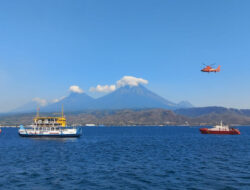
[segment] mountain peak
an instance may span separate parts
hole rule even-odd
[[[139,84],[140,85],[134,86],[127,85],[122,87],[121,87],[116,90],[116,92],[123,93],[141,93],[147,91],[147,90],[144,86]]]
[[[127,85],[119,88],[115,91],[111,93],[96,100],[94,105],[93,106],[94,109],[135,109],[156,108],[161,108],[174,109],[176,106],[176,104],[169,101],[161,97],[149,90],[145,87],[144,86],[139,84],[140,85],[135,86],[131,86]]]
[[[186,101],[182,101],[178,103],[178,107],[185,108],[190,108],[194,107],[190,102]]]

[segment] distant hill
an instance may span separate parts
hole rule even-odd
[[[60,101],[49,105],[40,109],[44,112],[60,112],[61,108],[62,110],[62,104],[64,109],[64,110],[68,112],[72,112],[81,111],[85,109],[88,109],[90,106],[94,101],[94,99],[88,95],[84,93],[76,93],[72,92],[71,94]]]
[[[65,112],[75,112],[87,110],[106,110],[129,109],[139,109],[160,108],[172,110],[180,108],[188,108],[193,107],[189,102],[183,101],[177,104],[170,101],[160,96],[141,85],[136,86],[124,86],[111,93],[97,99],[91,97],[84,93],[72,93],[68,96],[61,100],[55,103],[50,104],[39,109],[43,112],[60,112],[62,106],[63,104]],[[26,113],[35,111],[37,107],[37,103],[33,102],[29,102],[31,103],[26,104],[15,110],[12,112]]]
[[[213,114],[235,114],[247,116],[250,116],[250,110],[239,109],[229,108],[213,106],[209,107],[198,107],[179,109],[175,110],[175,113],[181,115],[191,117],[199,117],[204,115]]]
[[[218,121],[223,121],[224,123],[238,125],[250,125],[250,110],[248,109],[239,109],[220,107],[213,106],[209,107],[198,107],[194,108],[178,109],[173,111],[178,115],[181,115],[189,118],[189,122],[195,125],[204,124],[214,124],[220,122]]]
[[[68,125],[77,125],[82,126],[89,123],[93,123],[97,125],[114,126],[142,125],[179,125],[184,124],[188,120],[186,117],[177,115],[173,111],[161,109],[152,109],[136,110],[132,110],[124,109],[126,110],[107,111],[101,110],[103,111],[90,111],[75,113],[68,113],[66,116]],[[21,124],[26,125],[30,125],[35,114],[28,113],[30,114],[13,114],[0,116],[0,125],[6,126],[9,125],[19,125]],[[45,113],[40,113],[41,116],[51,116],[51,114]]]

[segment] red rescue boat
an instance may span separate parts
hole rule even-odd
[[[200,132],[203,134],[215,134],[230,135],[239,135],[240,133],[240,131],[238,129],[232,128],[227,125],[223,125],[221,121],[221,124],[219,125],[217,125],[212,128],[200,128]]]

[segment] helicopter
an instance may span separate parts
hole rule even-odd
[[[213,72],[217,73],[215,72],[220,72],[221,65],[220,67],[220,65],[216,68],[218,69],[216,69],[212,67],[214,64],[210,65],[207,65],[203,64],[203,65],[207,66],[200,71],[203,72],[207,72],[208,73]]]

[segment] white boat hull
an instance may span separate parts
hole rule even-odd
[[[33,128],[25,128],[22,126],[21,126],[18,132],[20,136],[25,137],[80,137],[80,136],[82,133],[81,128],[71,127],[62,127],[57,130],[48,130],[44,129],[46,130],[37,130]]]

